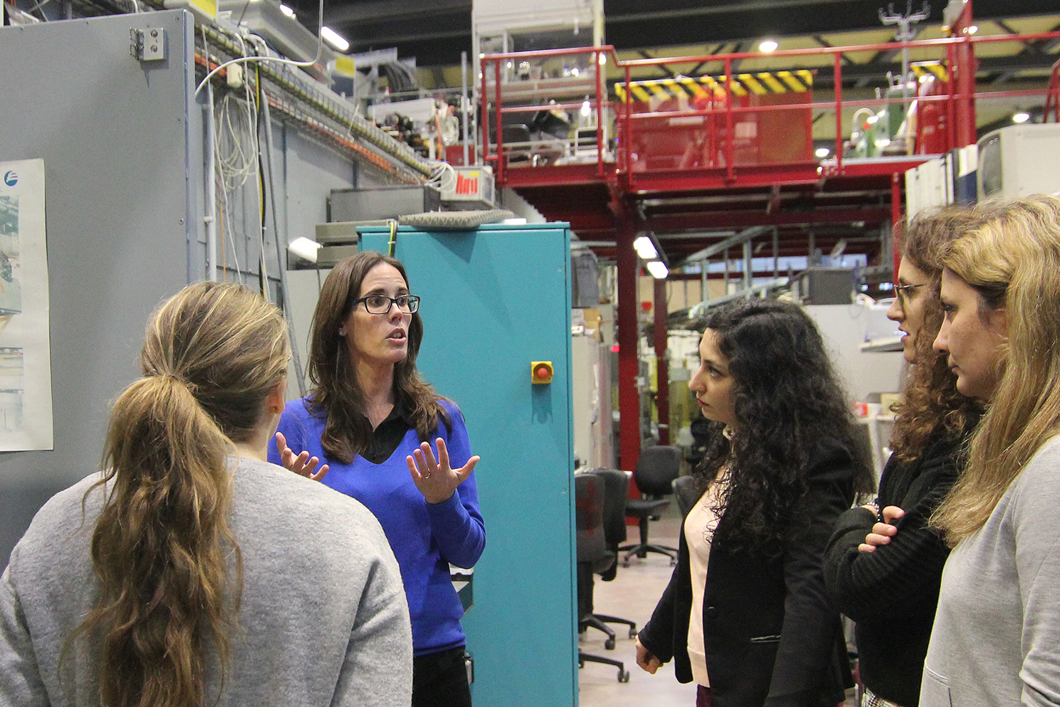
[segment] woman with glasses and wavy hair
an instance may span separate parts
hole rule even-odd
[[[48,500],[16,547],[0,582],[0,705],[106,705],[110,707],[184,707],[260,705],[401,707],[408,704],[413,682],[409,616],[397,564],[380,525],[362,505],[265,461],[283,405],[288,361],[287,329],[281,311],[244,287],[214,283],[189,285],[154,313],[141,354],[142,377],[127,388],[113,404],[104,449],[104,469]]]
[[[276,448],[269,457],[363,502],[380,520],[400,565],[411,614],[414,649],[414,707],[471,705],[464,655],[466,639],[461,626],[463,607],[450,579],[449,565],[472,568],[485,548],[485,533],[473,470],[479,458],[472,455],[467,430],[458,406],[435,393],[416,371],[416,360],[423,334],[418,297],[411,295],[405,269],[399,261],[376,252],[363,252],[341,261],[325,280],[313,318],[309,358],[310,396],[288,403],[280,422]]]
[[[969,209],[948,208],[915,217],[901,238],[902,252],[895,299],[886,315],[900,325],[905,361],[913,367],[901,402],[895,406],[896,419],[891,441],[892,454],[883,471],[875,503],[852,509],[841,515],[825,552],[825,580],[841,611],[855,622],[863,707],[912,706],[918,705],[920,682],[944,564],[950,549],[927,522],[961,473],[963,447],[979,419],[982,402],[960,394],[945,355],[931,348],[944,318],[939,295],[943,257],[951,242],[976,222]]]

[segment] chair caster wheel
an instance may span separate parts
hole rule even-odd
[[[635,625],[630,627],[629,634],[629,639],[633,639],[637,638],[638,634]]]
[[[614,650],[615,646],[615,637],[608,637],[605,641],[605,649],[610,650]]]
[[[618,681],[621,683],[628,683],[630,678],[629,670],[620,669],[618,677]]]
[[[677,562],[676,558],[672,557],[670,559],[670,566],[672,567],[676,566]]]
[[[622,563],[623,567],[628,568],[630,565],[630,561],[627,557],[627,559],[624,559]]]

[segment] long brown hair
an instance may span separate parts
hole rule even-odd
[[[944,265],[980,295],[980,317],[1003,307],[1006,314],[1007,341],[1000,353],[1000,380],[982,422],[971,439],[965,473],[931,519],[953,546],[983,527],[1007,489],[1042,445],[1060,430],[1060,265],[1060,198],[1038,195],[1014,201],[981,204],[977,209],[984,219],[983,224],[954,243]]]
[[[372,427],[365,414],[366,402],[346,346],[338,331],[347,319],[360,292],[363,281],[371,269],[380,264],[388,264],[397,269],[408,287],[408,277],[401,262],[375,251],[364,251],[339,262],[324,282],[313,317],[308,370],[312,387],[309,410],[326,418],[321,446],[335,459],[347,464],[366,448],[371,437]],[[423,323],[418,313],[412,313],[408,333],[407,357],[395,365],[394,388],[409,419],[413,421],[420,439],[425,440],[434,432],[441,418],[448,426],[450,422],[437,394],[421,377],[416,368],[416,360],[423,335]]]
[[[284,381],[289,350],[281,311],[250,291],[237,285],[201,283],[187,287],[160,307],[149,324],[141,358],[143,376],[122,393],[112,408],[103,457],[106,498],[91,541],[92,560],[100,583],[100,600],[65,645],[64,653],[80,635],[101,636],[98,673],[101,703],[110,707],[200,707],[206,699],[207,656],[214,651],[220,660],[222,687],[230,665],[231,633],[235,627],[242,585],[242,564],[238,544],[226,524],[233,491],[227,457],[233,450],[232,442],[247,442],[263,420],[266,396]],[[228,555],[234,556],[234,571],[229,571]]]
[[[930,278],[924,289],[924,315],[920,330],[915,338],[915,364],[901,402],[894,404],[895,423],[890,442],[893,453],[902,461],[910,461],[922,455],[934,437],[944,435],[956,438],[967,433],[979,418],[983,408],[979,402],[956,391],[956,379],[947,362],[947,355],[933,350],[933,342],[942,324],[943,314],[939,294],[944,256],[953,240],[972,228],[977,222],[977,216],[969,208],[947,207],[916,216],[901,236],[903,256]]]

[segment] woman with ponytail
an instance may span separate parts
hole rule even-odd
[[[186,288],[158,309],[149,326],[141,357],[142,375],[114,403],[102,456],[104,470],[54,497],[41,510],[14,551],[0,582],[0,705],[104,705],[108,707],[200,707],[204,705],[408,705],[411,693],[411,628],[397,564],[379,524],[360,503],[266,462],[267,448],[284,406],[288,350],[286,328],[280,311],[241,286],[200,283]]]

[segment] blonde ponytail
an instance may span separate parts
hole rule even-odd
[[[287,364],[286,328],[279,310],[242,286],[200,283],[187,288],[163,305],[150,324],[141,359],[145,376],[126,389],[113,406],[104,451],[104,481],[108,492],[92,538],[91,553],[101,592],[100,600],[66,646],[82,634],[101,637],[98,672],[101,702],[108,707],[201,707],[210,696],[206,694],[212,655],[220,661],[221,689],[227,674],[242,585],[242,564],[238,545],[226,522],[233,491],[227,457],[234,441],[249,440],[263,417],[266,396],[283,380]]]

